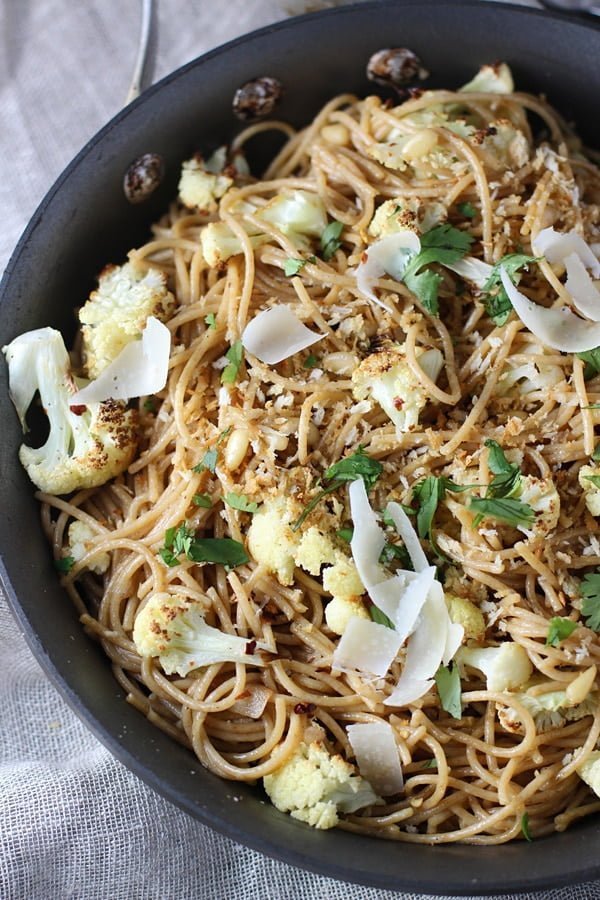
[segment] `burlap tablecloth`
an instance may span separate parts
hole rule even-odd
[[[0,897],[4,900],[184,900],[191,897],[206,900],[295,900],[306,897],[334,900],[379,900],[409,896],[344,884],[306,873],[264,857],[212,832],[158,796],[115,760],[70,711],[30,654],[0,593]],[[0,271],[42,195],[76,152],[123,105],[139,38],[140,4],[134,0],[4,0],[0,5],[0,202],[2,210],[0,237]],[[158,53],[155,77],[159,77],[206,50],[244,32],[320,4],[291,0],[158,0]],[[600,896],[600,886],[592,884],[532,896],[546,900],[580,900]],[[22,541],[18,552],[27,552]]]

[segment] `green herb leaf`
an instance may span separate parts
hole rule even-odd
[[[472,236],[466,232],[446,224],[437,226],[424,234],[421,239],[421,251],[412,258],[406,268],[402,279],[411,292],[415,294],[426,309],[433,315],[437,315],[439,310],[438,293],[442,277],[437,273],[431,270],[421,271],[424,267],[434,263],[445,264],[453,264],[466,254],[473,240]]]
[[[489,449],[488,462],[490,470],[494,476],[486,491],[486,497],[497,498],[503,498],[512,496],[520,488],[521,474],[519,466],[508,461],[501,447],[496,441],[490,439],[485,441],[485,446]]]
[[[341,245],[340,237],[344,227],[343,223],[335,220],[327,225],[322,234],[320,241],[321,254],[324,261],[329,261]]]
[[[585,618],[585,623],[587,627],[597,632],[600,632],[600,573],[590,573],[585,575],[580,587],[581,595],[583,599],[581,610],[582,614]]]
[[[452,664],[451,667],[440,666],[435,675],[435,680],[441,704],[443,709],[456,719],[460,719],[462,714],[461,686],[459,669],[456,664]]]
[[[198,507],[206,508],[208,509],[212,507],[212,502],[211,497],[207,494],[195,494],[192,499],[193,504]]]
[[[228,365],[224,368],[221,374],[221,384],[234,384],[237,380],[239,369],[242,363],[244,350],[241,340],[234,342],[224,356],[229,360]]]
[[[165,542],[163,547],[158,551],[161,558],[169,567],[173,567],[179,564],[178,557],[183,554],[187,554],[193,540],[195,532],[184,523],[178,526],[167,529],[165,533]]]
[[[600,462],[600,443],[598,443],[595,448],[591,457],[592,461]]]
[[[55,569],[61,573],[65,574],[70,572],[73,567],[75,563],[75,558],[72,556],[65,556],[55,560],[54,563]]]
[[[530,829],[529,821],[529,817],[526,811],[521,818],[521,830],[524,837],[527,842],[532,842],[533,838]]]
[[[305,360],[303,364],[303,367],[308,369],[317,367],[318,362],[318,358],[314,353],[310,353]]]
[[[561,641],[569,637],[579,624],[566,617],[552,617],[549,621],[548,631],[545,644],[557,647]]]
[[[512,304],[501,282],[500,268],[504,268],[513,283],[517,283],[516,276],[520,269],[528,267],[530,263],[537,262],[540,257],[532,257],[518,252],[506,255],[495,264],[490,275],[483,288],[483,294],[482,298],[487,314],[498,327],[504,325],[508,319],[512,310]]]
[[[254,514],[258,509],[258,503],[249,500],[246,496],[230,492],[225,495],[225,502],[231,507],[235,509]]]
[[[336,535],[342,540],[348,543],[350,543],[352,539],[354,530],[351,526],[347,528],[343,528],[336,531]]]
[[[193,540],[187,553],[188,559],[197,562],[204,562],[221,564],[228,568],[233,568],[249,561],[249,557],[241,543],[229,538],[203,538]]]
[[[303,267],[307,264],[308,260],[297,258],[287,258],[284,262],[284,273],[288,278],[299,274]]]
[[[383,470],[383,464],[365,454],[363,448],[359,447],[355,453],[335,463],[326,470],[324,477],[324,481],[350,482],[362,478],[368,490],[372,488],[380,476]]]
[[[200,473],[206,470],[215,473],[218,456],[218,448],[231,431],[233,426],[230,426],[220,434],[214,446],[207,450],[198,464],[191,470],[196,473]]]
[[[582,477],[584,478],[584,479],[589,481],[596,487],[600,487],[600,476],[596,475],[587,475]]]
[[[489,517],[516,527],[520,525],[531,525],[535,518],[534,510],[527,504],[512,498],[472,498],[469,504],[470,508],[483,518]]]
[[[576,353],[577,357],[586,363],[584,370],[584,379],[589,380],[600,372],[600,347],[588,351],[584,351]]]
[[[204,318],[206,325],[211,329],[217,329],[216,314],[214,313],[208,313]]]
[[[383,566],[389,566],[394,561],[398,561],[403,569],[413,571],[413,565],[408,552],[405,546],[386,542],[380,555],[379,561]]]
[[[423,770],[437,768],[438,766],[436,757],[431,759],[427,760],[422,763],[421,768]]]
[[[477,212],[474,206],[469,202],[465,202],[458,204],[457,208],[462,215],[467,218],[473,218],[476,216]]]
[[[143,404],[143,409],[147,412],[152,413],[156,413],[156,407],[155,402],[153,397],[147,397]]]
[[[392,630],[395,630],[395,626],[385,613],[373,604],[369,608],[369,613],[373,622],[384,626]]]
[[[432,540],[432,530],[433,520],[439,504],[443,499],[447,490],[457,494],[471,488],[471,485],[457,485],[448,478],[444,477],[429,476],[413,487],[413,496],[418,503],[417,518],[417,530],[420,538]]]

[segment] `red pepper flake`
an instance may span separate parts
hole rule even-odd
[[[71,412],[75,415],[80,416],[84,414],[87,408],[87,405],[71,405],[69,408]]]
[[[298,702],[294,707],[294,712],[297,714],[312,714],[316,709],[316,705],[310,701],[309,703],[303,702]]]
[[[404,405],[404,400],[399,396],[397,396],[393,398],[393,404],[395,408],[395,409],[400,410],[402,409]]]

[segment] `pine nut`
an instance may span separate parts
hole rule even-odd
[[[226,468],[231,471],[236,470],[242,462],[248,450],[250,440],[248,430],[243,428],[238,428],[233,431],[228,440],[224,456],[224,463]]]

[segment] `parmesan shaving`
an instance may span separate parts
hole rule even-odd
[[[378,519],[369,503],[365,485],[363,479],[357,479],[349,485],[349,494],[351,515],[354,526],[353,536],[350,545],[353,558],[361,580],[367,590],[386,579],[385,571],[378,562],[386,541],[385,535],[378,523]]]
[[[416,572],[420,572],[427,568],[429,564],[426,557],[417,534],[410,521],[406,513],[398,503],[390,502],[387,508],[396,528],[406,547]]]
[[[397,632],[387,627],[354,615],[350,620],[333,654],[331,668],[344,671],[352,671],[356,670],[374,676],[384,677],[402,645]]]
[[[242,344],[247,351],[268,365],[274,365],[321,340],[325,335],[314,332],[306,327],[286,305],[276,305],[259,313],[248,323],[242,335]]]
[[[600,293],[594,284],[581,259],[577,253],[571,253],[564,260],[567,276],[565,286],[571,297],[574,305],[580,313],[595,322],[600,321]]]
[[[401,763],[393,729],[388,723],[380,721],[354,724],[347,727],[347,733],[360,773],[370,784],[375,792],[381,796],[388,796],[402,792],[404,785]]]
[[[554,228],[550,227],[540,231],[532,241],[532,247],[536,256],[544,255],[551,265],[559,265],[565,262],[567,256],[576,253],[585,267],[591,270],[592,274],[596,278],[600,277],[600,264],[592,249],[578,233],[574,231],[563,233],[556,232]]]
[[[410,230],[402,230],[388,235],[371,244],[363,255],[363,259],[355,271],[358,290],[365,296],[384,309],[391,311],[389,307],[376,296],[373,289],[378,279],[387,274],[397,281],[401,280],[409,259],[413,255],[419,253],[421,248],[421,243],[417,234]]]

